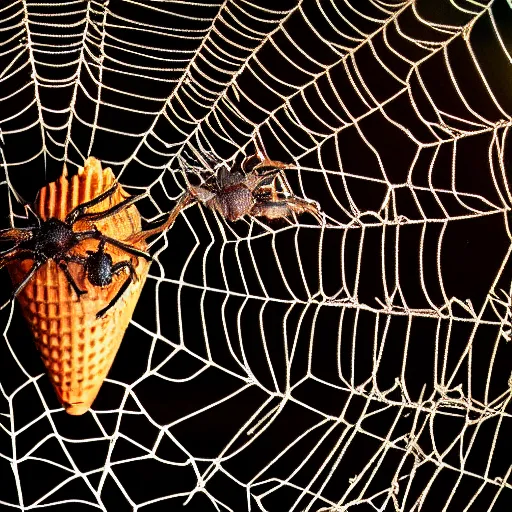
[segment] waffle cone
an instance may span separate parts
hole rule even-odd
[[[64,274],[56,262],[50,260],[37,271],[33,278],[17,297],[25,318],[33,334],[35,342],[59,400],[69,414],[78,415],[85,413],[94,401],[112,364],[132,315],[149,270],[149,262],[141,258],[132,257],[123,251],[107,245],[107,249],[115,262],[131,260],[138,276],[137,281],[131,284],[113,308],[102,318],[96,318],[96,314],[112,300],[128,275],[124,273],[114,277],[112,284],[106,287],[95,287],[89,282],[81,265],[69,262],[69,270],[79,287],[88,292],[79,299],[69,285]],[[62,177],[40,190],[35,205],[36,213],[44,220],[53,217],[63,220],[74,207],[92,199],[112,187],[116,179],[110,168],[102,169],[99,161],[91,156],[75,176],[68,178],[65,167]],[[94,223],[103,234],[122,241],[141,231],[141,218],[136,206],[131,206],[107,219]],[[15,286],[23,279],[33,264],[32,259],[9,265],[9,273]],[[113,195],[88,211],[104,211],[130,196],[119,186]],[[98,247],[98,240],[84,240],[72,252],[82,256]],[[92,228],[87,223],[77,222],[74,228],[76,232]],[[146,250],[146,241],[141,240],[132,245],[141,250]]]

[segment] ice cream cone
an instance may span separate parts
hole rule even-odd
[[[69,263],[68,268],[79,288],[88,292],[79,298],[71,288],[64,274],[55,261],[49,260],[40,268],[18,296],[23,314],[31,329],[39,351],[59,400],[69,414],[78,415],[85,413],[91,406],[112,364],[132,315],[149,270],[149,262],[111,246],[106,247],[114,262],[131,261],[135,268],[137,280],[132,282],[120,299],[102,318],[96,318],[96,314],[110,302],[129,275],[124,272],[114,277],[112,284],[105,287],[93,286],[87,278],[83,266],[78,263]],[[68,177],[66,169],[58,180],[44,187],[39,193],[35,206],[36,213],[44,220],[53,217],[63,220],[74,207],[96,197],[112,187],[116,179],[109,168],[103,170],[99,161],[91,156],[73,177]],[[135,205],[94,224],[105,235],[123,241],[141,231],[141,217]],[[33,264],[33,259],[9,264],[9,272],[14,285],[21,281]],[[114,194],[88,211],[104,211],[130,196],[119,186]],[[73,254],[84,256],[98,248],[98,240],[87,239],[73,249]],[[86,221],[79,221],[74,226],[75,231],[91,229]],[[145,240],[140,240],[132,245],[143,252],[146,248]]]

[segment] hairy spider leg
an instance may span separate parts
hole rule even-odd
[[[113,299],[109,303],[106,307],[96,313],[96,318],[100,318],[105,315],[107,311],[113,307],[121,297],[127,289],[131,282],[135,281],[137,277],[134,267],[130,261],[122,261],[112,266],[112,273],[118,275],[123,269],[128,268],[130,273],[122,285]]]
[[[230,170],[223,164],[218,171],[216,175],[216,180],[218,188],[221,190],[228,186],[234,183],[229,183],[233,180],[230,179],[231,175]],[[238,182],[243,181],[243,175],[239,175]]]
[[[0,230],[0,238],[9,241],[15,241],[14,246],[8,250],[0,252],[0,269],[6,264],[2,262],[3,258],[15,253],[18,249],[19,245],[23,242],[32,238],[32,226],[27,228],[9,228]]]
[[[310,201],[293,196],[287,198],[284,200],[292,211],[298,214],[304,213],[308,213],[314,217],[322,225],[322,218],[316,202]]]
[[[12,300],[18,296],[18,295],[32,278],[37,271],[46,261],[44,260],[36,260],[22,281],[18,285],[11,295],[10,299],[0,307],[0,310],[6,307]],[[29,258],[20,256],[18,257],[13,257],[12,260],[13,261],[17,259],[27,259]]]
[[[59,267],[63,272],[68,282],[75,292],[78,298],[80,299],[81,295],[83,295],[87,293],[87,291],[81,290],[76,283],[74,279],[69,271],[67,264],[68,258],[65,258],[64,261],[63,261],[59,263]],[[73,261],[70,258],[69,261]]]
[[[100,203],[112,195],[117,190],[118,186],[117,180],[112,187],[103,193],[89,201],[81,204],[77,206],[70,212],[68,214],[65,219],[66,223],[71,225],[75,223],[80,215],[84,213],[87,209]]]
[[[75,223],[81,220],[94,221],[102,220],[106,218],[114,215],[120,212],[141,199],[148,194],[139,194],[141,195],[131,196],[114,206],[109,209],[104,211],[96,212],[89,213],[83,212],[77,215],[73,222]]]
[[[66,255],[64,259],[66,263],[77,263],[83,266],[85,266],[86,262],[87,262],[87,258],[81,256],[75,255]]]
[[[189,173],[200,174],[202,169],[204,168],[200,168],[196,166],[191,165],[182,155],[178,155],[178,160],[181,170],[183,171],[184,177],[188,185],[187,173]],[[211,172],[214,172],[210,169],[207,169]]]
[[[286,178],[282,172],[283,168],[273,167],[271,166],[268,170],[258,175],[262,178],[258,185],[258,190],[263,190],[268,189],[268,193],[272,196],[272,201],[279,201],[278,193],[276,189],[276,180],[278,180],[284,192],[290,196],[294,196],[294,195],[286,179]],[[265,183],[265,180],[271,178],[273,180],[269,183]],[[256,165],[255,170],[257,171],[261,168]],[[269,161],[270,163],[275,164],[280,162]],[[295,168],[294,166],[290,166],[287,168]]]
[[[144,258],[148,261],[152,261],[152,257],[149,254],[129,245],[115,239],[102,234],[100,231],[96,231],[94,238],[95,238],[101,241],[104,241],[126,252],[135,256]]]
[[[296,168],[297,167],[291,164],[286,164],[282,162],[267,159],[255,165],[252,169],[253,172],[257,172],[261,176],[272,175],[281,173],[283,170]]]
[[[91,255],[92,254],[99,253],[103,254],[105,251],[106,241],[105,239],[101,239],[99,245],[98,243],[98,247],[97,251],[87,251],[87,253]]]
[[[211,151],[203,151],[202,155],[209,166],[209,168],[213,170],[214,168],[222,162],[222,160],[216,155]]]

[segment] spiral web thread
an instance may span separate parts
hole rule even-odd
[[[1,506],[24,510],[65,504],[85,510],[167,510],[174,504],[205,510],[331,511],[356,510],[503,510],[511,498],[510,430],[511,236],[508,220],[512,197],[509,185],[512,63],[512,6],[506,0],[445,2],[333,1],[274,2],[280,11],[245,0],[217,2],[77,1],[48,3],[3,2],[0,12],[0,124],[5,174],[2,191],[11,221],[17,224],[21,214],[9,191],[20,176],[43,182],[62,166],[75,167],[91,154],[112,167],[128,190],[150,189],[152,199],[140,207],[148,220],[171,208],[186,185],[179,161],[197,150],[227,160],[254,152],[254,137],[260,135],[271,158],[296,165],[280,177],[280,188],[321,204],[322,225],[306,215],[275,223],[251,219],[228,223],[202,206],[191,206],[155,244],[157,254],[143,295],[116,362],[91,413],[71,419],[59,407],[29,342],[16,336],[19,313],[14,307],[1,311],[4,331],[1,412]]]

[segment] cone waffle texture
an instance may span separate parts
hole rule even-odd
[[[142,258],[136,258],[107,244],[107,250],[115,262],[132,260],[139,280],[132,283],[114,307],[110,309],[104,317],[97,319],[96,314],[112,300],[127,277],[128,273],[115,276],[111,285],[103,288],[94,286],[89,282],[81,265],[70,263],[69,269],[80,289],[88,291],[79,300],[56,263],[51,260],[38,270],[34,277],[17,297],[23,313],[31,329],[37,346],[59,400],[69,414],[78,415],[85,413],[91,406],[112,364],[132,315],[149,270],[149,263]],[[68,178],[66,168],[60,179],[44,187],[39,193],[35,204],[36,212],[43,220],[53,217],[63,220],[74,207],[96,197],[114,185],[115,177],[110,168],[102,169],[99,161],[91,156],[75,176]],[[131,206],[125,210],[94,224],[103,234],[122,241],[141,231],[141,218],[136,206]],[[14,285],[20,282],[33,264],[32,259],[9,265],[9,272]],[[119,187],[114,194],[88,211],[103,211],[119,203],[130,195]],[[98,241],[86,239],[72,250],[73,254],[84,256],[87,250],[97,251]],[[91,225],[82,221],[75,224],[74,231],[91,230]],[[147,249],[144,240],[133,245],[140,250]]]

